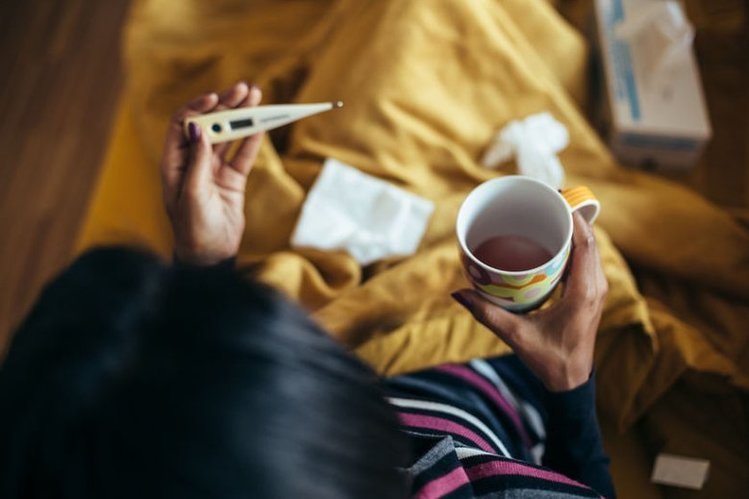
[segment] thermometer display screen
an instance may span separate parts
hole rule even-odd
[[[233,121],[230,121],[230,126],[232,130],[243,128],[251,127],[255,124],[254,123],[252,118],[248,118],[246,119],[237,120]]]

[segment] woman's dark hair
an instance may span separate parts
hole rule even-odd
[[[0,498],[192,498],[190,497],[325,498],[384,498],[404,496],[405,485],[397,469],[407,454],[394,414],[379,391],[375,374],[328,337],[302,311],[266,287],[248,282],[230,271],[166,266],[151,254],[123,249],[98,249],[84,255],[49,285],[15,336],[0,373]]]

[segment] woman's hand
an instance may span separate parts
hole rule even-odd
[[[260,146],[261,134],[244,139],[231,159],[227,158],[229,143],[223,143],[212,146],[203,130],[198,125],[190,124],[189,137],[185,137],[183,125],[186,118],[210,112],[235,108],[258,106],[262,97],[260,89],[241,82],[219,94],[211,93],[199,97],[175,113],[169,126],[161,164],[161,171],[164,201],[173,229],[175,240],[175,256],[179,261],[199,265],[212,265],[235,256],[238,251],[245,225],[244,211],[245,189],[248,175],[254,163]]]
[[[601,265],[595,240],[591,228],[579,214],[574,213],[573,252],[562,298],[550,307],[526,316],[512,314],[486,300],[476,290],[460,290],[452,296],[468,309],[474,317],[507,343],[527,366],[544,384],[549,391],[561,391],[573,389],[587,381],[592,370],[595,339],[608,287]]]

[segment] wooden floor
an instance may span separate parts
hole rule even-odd
[[[35,298],[44,282],[66,263],[104,152],[122,80],[119,55],[121,29],[128,4],[127,0],[30,0],[0,3],[0,63],[3,69],[0,84],[0,353],[11,328],[18,322]]]
[[[45,281],[66,264],[105,149],[122,80],[119,57],[121,28],[127,9],[128,0],[28,0],[0,3],[0,60],[4,69],[0,87],[0,353],[10,332],[29,308]],[[702,165],[690,173],[676,178],[721,204],[736,209],[749,209],[749,30],[747,22],[749,0],[687,0],[699,28],[696,51],[701,65],[715,135]],[[557,0],[558,6],[584,4],[590,0]]]
[[[703,159],[694,171],[675,177],[736,214],[749,222],[749,0],[686,0],[687,11],[697,30],[695,51],[699,64],[714,136],[706,148]]]

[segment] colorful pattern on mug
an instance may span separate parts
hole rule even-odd
[[[468,278],[479,290],[511,310],[521,311],[533,308],[546,298],[554,288],[561,278],[565,264],[570,254],[570,245],[568,244],[566,250],[559,254],[541,269],[535,272],[523,274],[500,274],[501,271],[491,273],[471,260],[466,255],[462,255],[464,265]]]

